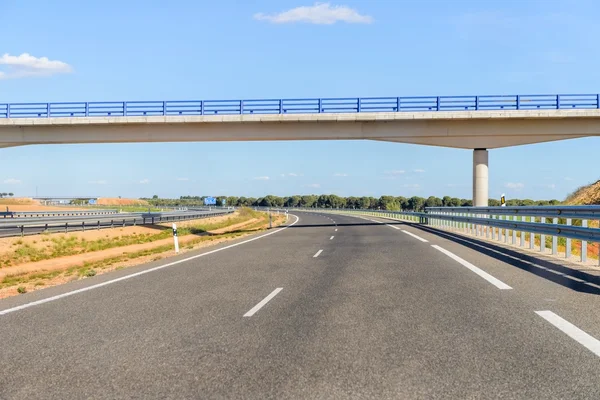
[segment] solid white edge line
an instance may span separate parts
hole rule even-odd
[[[241,245],[247,243],[269,236],[284,230],[295,224],[299,221],[299,217],[295,215],[296,219],[293,223],[277,230],[247,240],[210,251],[166,264],[114,279],[110,280],[104,282],[54,296],[42,299],[4,310],[0,310],[0,315],[3,315],[38,305],[53,301],[87,291],[99,288],[107,285],[125,280],[179,264],[208,255],[215,253]]]
[[[499,289],[505,290],[513,288],[498,279],[465,260],[445,249],[437,245],[432,245],[432,247],[445,254],[449,257],[458,262],[495,286]]]
[[[418,236],[417,235],[405,230],[403,230],[401,231],[421,241],[422,242],[427,242],[429,241],[425,239]]]
[[[574,325],[551,311],[545,310],[543,311],[536,311],[534,312],[550,323],[577,342],[585,347],[599,357],[600,357],[600,341]]]
[[[388,226],[394,229],[399,230],[400,230],[400,228],[389,224],[386,224],[386,226]]]
[[[322,248],[320,251],[319,249],[313,257],[314,258],[318,257],[323,251]]]
[[[265,305],[280,292],[283,288],[277,288],[272,292],[270,294],[257,304],[245,314],[244,313],[243,317],[250,317],[256,313],[258,311]]]
[[[333,236],[331,236],[330,239],[331,240],[335,237]]]

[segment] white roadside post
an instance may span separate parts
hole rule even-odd
[[[179,251],[179,246],[177,232],[177,228],[175,223],[172,224],[173,230],[173,236],[174,240],[175,252],[178,253]]]

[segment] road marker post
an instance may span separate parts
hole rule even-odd
[[[179,251],[179,246],[177,232],[177,228],[175,223],[172,224],[173,230],[173,236],[174,240],[175,252],[178,253]]]

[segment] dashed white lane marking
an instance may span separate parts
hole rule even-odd
[[[429,241],[416,235],[408,231],[404,230],[401,231],[421,241],[422,242],[427,242]]]
[[[597,356],[600,357],[600,341],[551,311],[546,310],[544,311],[536,311],[536,313],[547,321],[592,352]]]
[[[17,311],[56,300],[76,294],[95,289],[135,277],[139,276],[165,268],[179,264],[208,255],[232,248],[250,242],[269,236],[286,229],[295,224],[300,220],[299,217],[294,215],[296,219],[293,223],[277,230],[237,243],[220,248],[200,254],[155,267],[125,276],[75,290],[21,305],[0,311],[0,315],[8,314]]]
[[[316,251],[318,252],[312,257],[314,258],[318,257],[323,251],[322,249],[320,250]]]
[[[499,289],[504,289],[502,290],[511,289],[513,288],[477,267],[465,260],[445,249],[437,245],[432,245],[432,247],[458,262],[495,286]]]
[[[389,224],[386,224],[386,226],[388,226],[394,229],[400,230],[400,228]]]
[[[330,239],[331,240],[335,237],[333,236],[331,236]]]
[[[339,230],[336,228],[335,231],[336,232]]]
[[[261,301],[245,314],[242,316],[246,317],[250,317],[253,315],[265,305],[273,298],[283,289],[281,288],[277,288]]]

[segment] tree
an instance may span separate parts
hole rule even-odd
[[[425,199],[421,197],[415,196],[414,196],[409,199],[408,200],[408,208],[414,211],[422,211],[423,208],[425,203]]]
[[[400,210],[400,206],[396,199],[392,196],[381,196],[378,202],[378,207],[383,210],[397,211]]]
[[[450,196],[444,196],[442,200],[442,203],[444,207],[451,207],[452,199]]]
[[[156,199],[155,200],[159,198],[158,195],[154,194],[156,195],[153,195],[152,199]]]
[[[15,195],[11,192],[9,193],[8,194],[9,197],[13,197]]]
[[[442,199],[439,198],[434,196],[431,196],[426,200],[425,205],[427,207],[441,207],[443,204]]]
[[[450,202],[450,206],[453,207],[460,207],[462,203],[461,200],[461,199],[454,197],[455,198],[451,198]]]

